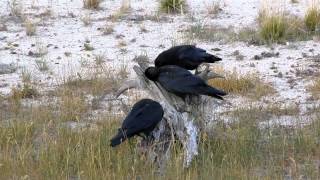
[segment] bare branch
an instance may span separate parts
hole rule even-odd
[[[138,80],[129,80],[125,81],[115,94],[116,99],[117,98],[126,91],[133,88],[140,88],[140,85]]]

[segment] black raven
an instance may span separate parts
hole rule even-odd
[[[221,96],[228,94],[223,91],[212,87],[206,84],[206,82],[198,76],[194,75],[189,71],[183,68],[173,65],[164,66],[159,68],[154,67],[150,67],[145,70],[145,74],[148,79],[155,81],[161,84],[162,87],[168,91],[175,94],[180,97],[184,98],[188,95],[206,95],[214,97],[218,99],[223,99]]]
[[[221,61],[222,59],[218,57],[208,53],[207,54],[205,49],[198,48],[193,45],[179,45],[181,46],[176,46],[164,51],[158,55],[156,59],[155,60],[155,67],[159,67],[167,65],[176,65],[189,70],[193,70],[197,68],[201,63],[213,63],[217,61]]]
[[[134,105],[132,109],[123,122],[121,128],[119,128],[118,134],[114,136],[111,140],[111,146],[114,147],[118,145],[127,139],[132,137],[135,135],[141,135],[142,132],[146,137],[147,137],[162,119],[164,112],[162,106],[157,102],[150,99],[142,99]]]

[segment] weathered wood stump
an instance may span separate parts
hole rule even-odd
[[[214,109],[218,102],[212,98],[205,96],[189,96],[184,102],[180,97],[168,92],[158,84],[146,78],[143,71],[147,68],[147,63],[143,62],[138,62],[138,66],[134,66],[134,70],[137,75],[136,80],[127,80],[120,89],[116,92],[115,96],[119,97],[122,93],[131,88],[137,88],[145,90],[151,97],[162,105],[165,113],[163,119],[156,129],[153,133],[154,138],[152,142],[141,142],[141,144],[148,144],[148,155],[151,160],[158,163],[161,170],[165,165],[167,160],[170,156],[170,150],[174,142],[178,141],[182,144],[184,152],[184,167],[188,167],[194,156],[198,155],[198,135],[200,130],[204,127],[207,122],[214,120]],[[197,75],[205,80],[212,78],[219,77],[222,77],[214,73],[211,73],[207,65],[206,68]],[[128,112],[128,108],[124,108],[124,112]],[[148,139],[143,141],[149,141]]]

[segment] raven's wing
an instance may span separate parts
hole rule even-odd
[[[185,69],[181,68],[177,66],[165,66],[161,68],[158,80],[163,87],[167,90],[172,92],[188,94],[193,94],[192,91],[195,87],[197,87],[205,85],[204,81],[198,77],[193,75],[192,73]]]
[[[212,96],[216,97],[217,96],[221,96],[226,95],[226,93],[220,90],[214,88],[206,84],[204,80],[203,80],[199,77],[194,75],[190,72],[189,71],[179,67],[175,66],[168,66],[161,68],[163,69],[158,78],[158,80],[163,87],[167,90],[173,93],[184,94],[193,94],[195,95],[200,94]],[[217,97],[217,98],[221,99],[221,97]]]
[[[221,61],[221,58],[218,57],[208,53],[204,49],[198,48],[194,46],[186,46],[182,48],[181,48],[179,52],[179,57],[180,61],[188,61],[188,63],[193,64],[198,64],[198,65],[205,62],[209,63],[213,63],[217,61]]]
[[[163,110],[160,104],[159,104],[155,102],[151,103],[145,103],[144,105],[137,107],[133,107],[132,111],[129,113],[124,121],[122,128],[126,130],[128,136],[133,135],[139,133],[144,130],[154,126],[159,122],[160,122],[163,116]]]

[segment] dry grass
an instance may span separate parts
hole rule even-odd
[[[108,17],[110,18],[109,19],[113,22],[114,22],[123,18],[127,15],[128,15],[131,9],[131,1],[129,0],[122,0],[120,8],[114,13]]]
[[[226,72],[221,68],[214,71],[220,74],[224,74],[225,78],[226,79],[215,79],[209,80],[209,84],[215,87],[222,89],[227,92],[233,94],[243,95],[254,99],[259,99],[262,97],[272,94],[276,93],[275,92],[274,88],[270,85],[263,82],[257,75],[252,73],[246,74],[240,74],[236,71],[230,72]]]
[[[222,11],[222,2],[219,0],[217,1],[215,1],[210,4],[207,6],[207,10],[208,14],[212,15],[216,15]]]
[[[10,14],[13,16],[17,17],[22,20],[24,19],[23,8],[22,2],[19,0],[10,0],[9,2],[8,0],[8,5],[10,9]]]
[[[113,149],[109,146],[109,140],[116,131],[120,124],[119,117],[113,118],[106,116],[96,117],[100,120],[95,129],[86,128],[76,131],[61,125],[60,116],[56,116],[57,111],[50,106],[33,107],[25,111],[19,111],[17,116],[8,123],[0,123],[0,172],[0,179],[49,179],[53,177],[57,179],[159,179],[159,173],[157,167],[148,161],[147,157],[140,153],[139,149],[136,145],[138,137],[128,141]],[[305,127],[293,129],[280,127],[262,130],[258,127],[259,121],[250,115],[253,111],[239,111],[242,116],[238,120],[227,124],[220,122],[206,132],[201,133],[199,139],[199,154],[188,169],[183,169],[181,148],[177,143],[173,149],[167,166],[161,175],[161,179],[212,179],[212,177],[219,177],[219,179],[281,179],[285,177],[305,177],[309,179],[317,179],[320,174],[316,162],[320,154],[318,141],[320,132],[320,118],[316,119],[313,123]],[[294,162],[297,168],[291,167],[289,162]]]
[[[48,63],[46,58],[42,57],[40,58],[35,60],[36,66],[39,71],[44,72],[48,71],[49,69]]]
[[[210,42],[221,41],[228,42],[232,41],[236,38],[237,34],[231,28],[227,28],[216,26],[206,26],[200,23],[195,24],[197,25],[193,25],[189,27],[186,31],[186,38],[191,40],[196,39],[198,39],[206,42]]]
[[[121,14],[128,13],[130,11],[131,7],[131,0],[122,0],[122,1],[119,11]]]
[[[187,5],[185,0],[160,0],[160,8],[159,6],[160,11],[167,13],[179,13],[183,14],[187,9]]]
[[[233,111],[226,113],[229,114],[235,119],[242,121],[242,122],[248,119],[251,120],[253,119],[258,122],[264,122],[270,120],[271,118],[285,116],[298,116],[300,111],[299,107],[296,105],[288,105],[270,104],[270,105],[258,107],[254,105],[248,105],[244,107],[241,107]]]
[[[127,74],[127,67],[123,66],[118,74],[106,69],[95,69],[93,74],[99,74],[96,76],[92,76],[90,82],[79,77],[78,81],[69,81],[57,89],[53,95],[43,98],[43,102],[35,104],[31,102],[26,106],[23,102],[18,106],[12,106],[11,99],[0,97],[0,144],[0,179],[49,179],[53,177],[59,179],[159,179],[159,170],[156,165],[150,162],[145,154],[141,153],[137,144],[139,137],[125,142],[116,148],[110,148],[109,139],[113,136],[120,124],[122,118],[115,112],[94,115],[89,121],[87,116],[90,111],[87,95],[96,91],[90,88],[106,90],[99,85],[106,87],[114,85],[106,80],[97,80],[103,76],[99,73],[106,72],[117,75],[112,76],[115,82]],[[161,179],[211,179],[216,176],[222,179],[281,179],[285,176],[301,176],[311,179],[317,179],[320,174],[315,163],[318,159],[320,154],[318,141],[320,133],[320,116],[311,124],[305,127],[297,127],[293,129],[283,127],[264,129],[259,129],[259,123],[271,115],[279,116],[286,115],[295,115],[298,110],[294,107],[272,106],[262,109],[256,107],[239,109],[233,114],[238,119],[234,121],[226,123],[218,121],[215,125],[200,133],[199,138],[199,154],[188,169],[184,169],[182,165],[183,158],[182,149],[178,143],[174,145],[167,165],[161,175]],[[82,128],[72,129],[66,124],[72,120],[77,124],[90,123],[95,126],[83,126]],[[298,171],[292,172],[287,162],[295,162]],[[21,96],[15,96],[16,101],[21,101]]]
[[[60,99],[58,104],[59,118],[62,121],[80,121],[88,110],[89,110],[89,107],[86,101],[85,96],[83,93],[79,93],[79,91],[74,91],[70,89],[66,88],[66,89],[59,90],[57,96],[61,98]]]
[[[117,84],[114,83],[113,79],[106,77],[94,77],[87,79],[83,79],[79,78],[73,79],[68,80],[63,86],[64,86],[72,90],[72,91],[76,91],[90,94],[95,95],[101,95],[106,92],[111,92],[115,89]]]
[[[5,113],[8,113],[8,115],[11,113],[17,114],[22,108],[21,107],[21,100],[24,99],[29,98],[27,99],[39,97],[39,95],[38,91],[32,86],[28,84],[24,84],[23,87],[12,88],[10,96],[6,98],[8,101],[9,107]],[[2,102],[4,102],[3,100]]]
[[[13,88],[11,94],[10,98],[13,99],[17,100],[19,99],[30,98],[34,98],[38,96],[39,94],[37,90],[35,88],[28,84],[24,84],[22,88]]]
[[[36,31],[36,24],[29,19],[26,19],[24,23],[26,34],[28,36],[30,36],[35,35]]]
[[[305,19],[291,14],[286,13],[282,10],[276,10],[265,8],[260,9],[257,19],[257,27],[245,27],[236,32],[234,31],[232,27],[226,28],[222,28],[218,26],[208,26],[202,23],[190,26],[186,31],[186,37],[189,39],[197,39],[209,42],[221,41],[225,43],[235,41],[244,41],[250,44],[258,45],[267,44],[278,43],[282,44],[291,41],[298,41],[311,40],[320,33],[316,30],[319,25],[320,20],[319,9],[315,8],[312,6],[306,13]]]
[[[312,7],[307,10],[307,11],[304,19],[284,12],[280,10],[274,11],[267,9],[261,9],[259,13],[258,20],[259,27],[258,28],[258,32],[261,39],[266,43],[282,43],[288,41],[307,40],[312,38],[315,32],[316,27],[319,22],[319,12],[316,8]]]
[[[319,99],[320,97],[320,80],[319,78],[315,80],[314,80],[312,84],[312,85],[309,86],[308,89],[312,94],[313,97],[317,99]]]
[[[84,8],[93,9],[98,9],[100,5],[100,3],[103,1],[101,0],[83,0],[83,6]]]
[[[109,35],[113,33],[114,31],[114,26],[112,25],[106,25],[106,27],[102,28],[102,31],[103,35]]]
[[[85,26],[89,26],[92,22],[91,17],[89,13],[87,13],[80,18],[82,22],[83,22]]]

